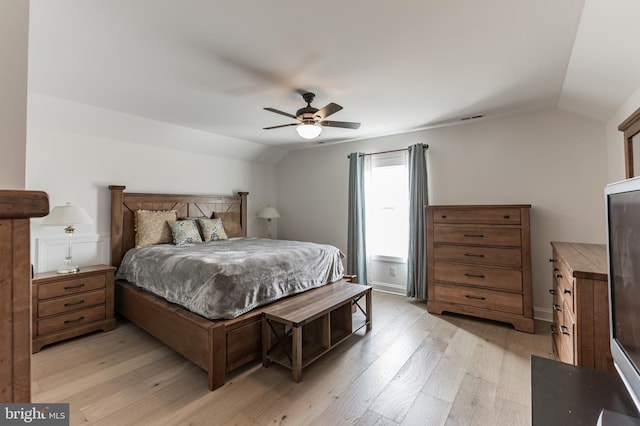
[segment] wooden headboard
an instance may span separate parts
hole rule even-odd
[[[238,196],[204,195],[174,194],[140,193],[128,193],[124,191],[126,186],[110,185],[111,195],[111,265],[118,267],[126,251],[135,246],[134,214],[136,210],[176,210],[179,218],[212,217],[221,218],[226,234],[231,237],[247,236],[247,198],[248,192],[238,192]]]

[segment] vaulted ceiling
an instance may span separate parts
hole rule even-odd
[[[546,108],[558,107],[605,122],[640,84],[640,57],[634,44],[640,37],[640,3],[635,0],[410,0],[395,2],[384,0],[327,0],[323,2],[275,0],[30,0],[29,91],[39,93],[265,145],[288,148],[310,146],[299,138],[292,126],[268,131],[262,127],[291,123],[293,119],[263,110],[265,106],[292,113],[305,105],[300,93],[307,90],[317,94],[313,105],[319,108],[332,101],[345,107],[330,119],[362,122],[359,130],[328,128],[313,143],[336,142],[406,132],[438,125],[457,123],[463,117],[482,114],[492,117]]]

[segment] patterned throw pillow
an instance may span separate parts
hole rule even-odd
[[[135,243],[137,247],[159,244],[170,243],[173,241],[170,229],[166,222],[174,222],[177,216],[175,210],[163,211],[137,210],[134,215],[135,227]]]
[[[197,220],[201,230],[203,238],[205,242],[212,241],[227,239],[228,237],[222,224],[222,221],[218,218],[212,219],[202,218],[198,218]]]
[[[194,220],[179,220],[169,224],[173,238],[173,242],[177,245],[181,245],[189,243],[199,243],[203,241],[198,230],[198,228]]]

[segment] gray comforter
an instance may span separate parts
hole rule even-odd
[[[116,279],[125,280],[209,319],[233,318],[272,301],[338,280],[343,277],[342,253],[333,246],[305,242],[251,238],[231,238],[231,239],[179,246],[165,244],[130,249],[125,255],[116,275]]]

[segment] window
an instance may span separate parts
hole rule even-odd
[[[408,248],[409,201],[408,186],[408,156],[406,151],[367,156],[365,163],[365,194],[367,255],[373,258],[394,258],[388,260],[406,261]]]

